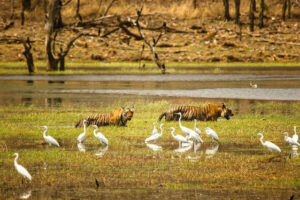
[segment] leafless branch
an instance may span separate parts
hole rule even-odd
[[[144,42],[150,49],[154,60],[157,65],[163,74],[164,74],[166,70],[165,65],[166,64],[162,63],[161,62],[158,55],[155,50],[155,47],[162,35],[162,31],[161,33],[156,40],[153,36],[153,44],[150,43],[146,38],[141,29],[139,22],[140,18],[142,14],[143,7],[142,6],[140,10],[137,10],[137,17],[135,23],[135,24],[137,28],[141,38],[142,38]],[[166,27],[166,25],[164,22],[163,27]]]
[[[112,5],[116,0],[111,0],[108,6],[102,16],[102,17],[106,16],[108,12]]]

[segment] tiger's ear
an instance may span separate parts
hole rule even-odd
[[[222,109],[226,109],[226,106],[223,102],[222,105]]]

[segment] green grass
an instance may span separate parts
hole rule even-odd
[[[161,190],[160,194],[163,199],[176,192],[184,193],[190,191],[214,192],[218,196],[223,190],[237,196],[225,196],[225,198],[235,198],[243,194],[233,191],[259,191],[264,194],[268,193],[271,197],[278,197],[278,193],[270,194],[270,190],[281,189],[298,194],[300,186],[298,169],[300,164],[300,157],[294,157],[290,160],[286,157],[290,151],[290,147],[284,143],[282,132],[287,131],[291,134],[295,124],[299,129],[300,107],[298,102],[286,103],[265,103],[261,105],[256,105],[255,113],[236,115],[229,121],[225,120],[214,122],[198,122],[198,127],[204,134],[204,127],[210,126],[219,134],[220,140],[219,152],[213,158],[207,158],[202,150],[196,154],[200,159],[186,159],[196,155],[191,151],[181,154],[172,151],[179,146],[172,138],[167,129],[172,126],[176,128],[176,134],[181,134],[177,122],[165,122],[163,137],[155,143],[163,147],[163,151],[154,152],[144,144],[144,139],[150,135],[153,127],[152,123],[157,120],[160,113],[171,106],[169,101],[160,101],[152,102],[144,100],[135,103],[136,112],[127,127],[118,127],[112,126],[100,127],[99,131],[106,135],[110,143],[108,151],[100,158],[95,155],[99,148],[98,142],[92,134],[93,128],[88,127],[86,140],[87,152],[78,152],[76,138],[82,132],[82,128],[63,128],[73,125],[81,118],[89,114],[97,113],[98,108],[84,105],[64,105],[60,107],[48,107],[17,105],[0,106],[0,176],[1,180],[0,189],[2,198],[15,197],[13,191],[18,191],[24,188],[35,188],[38,194],[43,188],[48,188],[50,192],[44,195],[55,195],[59,198],[83,197],[85,191],[91,191],[86,198],[92,198],[100,194],[95,191],[95,176],[102,184],[101,193],[110,191],[111,195],[124,194],[124,188],[127,192],[124,198],[130,198],[130,190],[143,195],[149,190]],[[261,147],[256,133],[263,131],[266,139],[279,145],[282,149],[281,157],[270,160],[274,155]],[[33,177],[31,184],[21,185],[21,178],[13,167],[14,151],[20,154],[19,163],[26,167]],[[42,135],[43,130],[38,127],[44,125],[49,125],[48,134],[56,138],[61,144],[62,148],[50,147],[44,143]],[[203,147],[211,147],[216,145],[203,135],[204,142]],[[63,194],[56,194],[56,190],[67,190],[73,188],[76,192]],[[119,105],[111,105],[100,110],[108,112]],[[193,128],[193,122],[183,122],[184,126]],[[289,107],[290,113],[281,114]],[[261,116],[260,109],[264,109],[265,114]]]
[[[143,62],[147,66],[143,69],[139,69],[139,64],[136,62],[78,62],[66,62],[66,70],[63,72],[58,71],[56,72],[49,72],[45,71],[45,62],[36,62],[35,64],[39,71],[35,74],[129,74],[127,73],[136,74],[157,74],[161,72],[153,62]],[[169,63],[166,63],[168,73],[224,73],[224,69],[229,67],[238,67],[239,69],[235,71],[231,71],[231,73],[241,73],[240,70],[245,73],[245,70],[251,70],[251,68],[262,67],[266,69],[271,68],[282,67],[286,67],[288,71],[289,67],[300,67],[300,63],[282,63],[278,62],[266,63],[180,63],[173,62]],[[28,74],[25,62],[0,62],[0,74]],[[106,70],[92,70],[100,67]],[[207,70],[207,67],[212,68]]]

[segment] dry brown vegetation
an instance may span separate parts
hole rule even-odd
[[[299,18],[300,10],[298,4],[294,3],[292,10],[292,18],[285,22],[281,21],[281,3],[277,1],[267,1],[265,28],[261,29],[257,27],[258,21],[256,21],[255,31],[251,33],[248,29],[248,21],[249,1],[241,1],[241,12],[242,32],[240,36],[240,28],[231,21],[227,22],[223,20],[223,10],[222,1],[198,1],[198,8],[194,9],[191,0],[181,1],[171,1],[151,0],[145,1],[143,15],[140,21],[145,28],[157,28],[165,21],[168,27],[181,32],[167,32],[161,39],[156,49],[159,53],[160,59],[166,62],[279,62],[300,62],[300,29]],[[139,61],[142,42],[130,37],[122,31],[118,31],[107,38],[84,37],[76,41],[74,47],[68,55],[66,61]],[[31,10],[25,12],[25,27],[20,26],[19,17],[20,3],[16,2],[15,7],[16,16],[14,27],[1,31],[0,38],[22,37],[29,36],[33,41],[33,54],[35,61],[45,61],[44,34],[44,15],[41,1],[32,0]],[[80,13],[84,21],[100,17],[104,11],[109,1],[81,0]],[[137,9],[141,7],[141,1],[126,0],[128,1],[116,1],[109,11],[108,15],[121,15],[125,20],[127,16],[134,17]],[[0,40],[0,61],[24,61],[22,54],[23,49],[22,44],[9,44]],[[76,0],[62,8],[63,22],[69,24],[75,22],[75,14]],[[2,1],[0,7],[0,17],[4,19],[10,16],[10,3]],[[58,37],[58,41],[64,42],[68,38],[76,34],[69,30],[64,30],[62,34]],[[152,61],[150,50],[146,49],[141,60]],[[144,30],[148,37],[157,36],[160,32]],[[230,11],[232,18],[234,15],[234,4],[230,0]],[[132,27],[131,31],[137,33],[136,29]],[[102,31],[109,30],[106,26]],[[260,6],[257,2],[257,11]],[[106,23],[111,22],[107,19]],[[2,29],[4,22],[0,27]]]

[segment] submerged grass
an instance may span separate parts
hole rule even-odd
[[[236,198],[246,191],[250,192],[257,191],[259,195],[268,193],[269,197],[279,198],[278,194],[270,191],[283,189],[285,197],[293,193],[299,195],[300,181],[300,175],[298,171],[300,163],[300,157],[287,158],[291,148],[284,143],[282,133],[287,130],[291,135],[294,124],[299,127],[300,111],[299,102],[293,102],[288,105],[283,103],[266,103],[262,105],[257,105],[257,110],[253,113],[237,115],[229,121],[222,120],[217,122],[199,122],[198,127],[204,133],[204,127],[210,126],[219,134],[220,140],[219,152],[212,157],[206,157],[205,151],[181,153],[176,153],[172,151],[178,147],[178,143],[173,140],[167,128],[172,126],[176,128],[176,134],[180,134],[177,122],[166,122],[163,137],[155,143],[163,147],[163,151],[154,152],[144,144],[144,139],[150,135],[153,127],[152,123],[157,120],[160,113],[171,106],[169,101],[153,101],[142,100],[135,103],[136,111],[132,121],[128,122],[128,127],[100,127],[99,130],[108,138],[110,145],[103,157],[98,157],[94,154],[102,148],[92,134],[92,128],[88,126],[86,144],[87,149],[85,153],[78,151],[76,138],[84,130],[71,127],[82,117],[95,113],[109,111],[119,106],[114,104],[104,108],[97,108],[90,105],[69,105],[58,107],[41,107],[33,105],[28,107],[23,105],[0,106],[0,179],[5,181],[0,182],[1,198],[14,198],[14,191],[24,188],[32,188],[41,189],[46,188],[53,193],[43,195],[56,196],[60,198],[91,198],[95,194],[95,177],[100,181],[102,193],[124,193],[123,189],[135,191],[141,195],[147,193],[145,190],[159,190],[159,194],[164,200],[172,192],[200,191],[210,195],[212,191],[217,195],[226,192],[231,195],[226,198]],[[21,185],[21,178],[13,167],[14,152],[19,152],[20,157],[18,162],[27,168],[33,177],[32,183],[25,185]],[[275,155],[262,148],[256,135],[259,132],[263,132],[266,139],[279,145],[283,151],[280,157],[272,159]],[[62,147],[60,148],[50,147],[43,142],[41,125],[49,125],[48,134],[58,139]],[[203,135],[203,139],[208,147],[216,145]],[[192,128],[194,122],[183,122],[185,126]],[[56,193],[60,189],[74,191],[67,193]],[[86,190],[91,190],[90,196],[82,196]],[[259,107],[264,107],[265,114],[261,114]],[[290,109],[289,113],[283,113],[284,109]],[[138,195],[130,198],[143,198]]]

